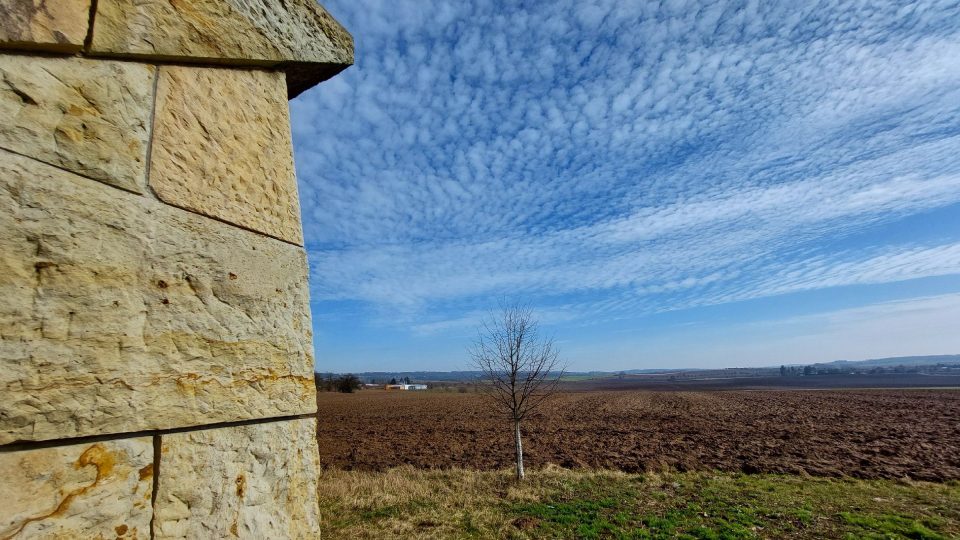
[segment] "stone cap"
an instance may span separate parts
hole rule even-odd
[[[0,0],[0,48],[72,53],[80,51],[91,56],[135,59],[150,62],[167,62],[279,69],[287,72],[287,98],[293,98],[305,90],[335,75],[353,63],[354,53],[353,37],[315,0],[97,0],[58,0],[54,2],[39,0]],[[57,9],[48,9],[47,4],[55,5]]]

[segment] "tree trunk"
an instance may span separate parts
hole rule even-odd
[[[523,453],[520,428],[520,421],[515,419],[514,423],[515,431],[514,429],[516,460],[516,476],[518,480],[523,480],[525,476],[523,461]]]

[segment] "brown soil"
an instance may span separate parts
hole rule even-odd
[[[869,478],[908,478],[937,481],[960,479],[960,390],[829,390],[817,391],[642,392],[614,391],[567,392],[557,396],[523,424],[528,468],[551,463],[566,467],[612,468],[630,472],[669,469],[788,473]],[[499,469],[512,465],[512,443],[509,423],[493,415],[477,393],[391,392],[368,390],[353,394],[321,393],[318,399],[320,460],[325,466],[366,470],[379,470],[404,464],[425,468]]]

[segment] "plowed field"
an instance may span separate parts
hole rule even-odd
[[[527,465],[535,467],[551,463],[567,467],[611,468],[631,472],[668,469],[791,473],[868,478],[907,478],[938,481],[960,479],[960,390],[829,390],[803,391],[659,392],[629,391],[594,391],[561,393],[524,423]],[[318,399],[319,413],[318,439],[323,466],[377,471],[407,463],[422,468],[498,469],[511,466],[512,454],[510,426],[490,412],[478,394],[366,391],[350,394],[321,393]]]

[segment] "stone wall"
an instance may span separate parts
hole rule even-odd
[[[315,391],[306,263],[286,100],[339,72],[353,61],[353,38],[313,0],[0,0],[0,500],[0,538],[299,538],[315,536],[319,519],[316,495]]]

